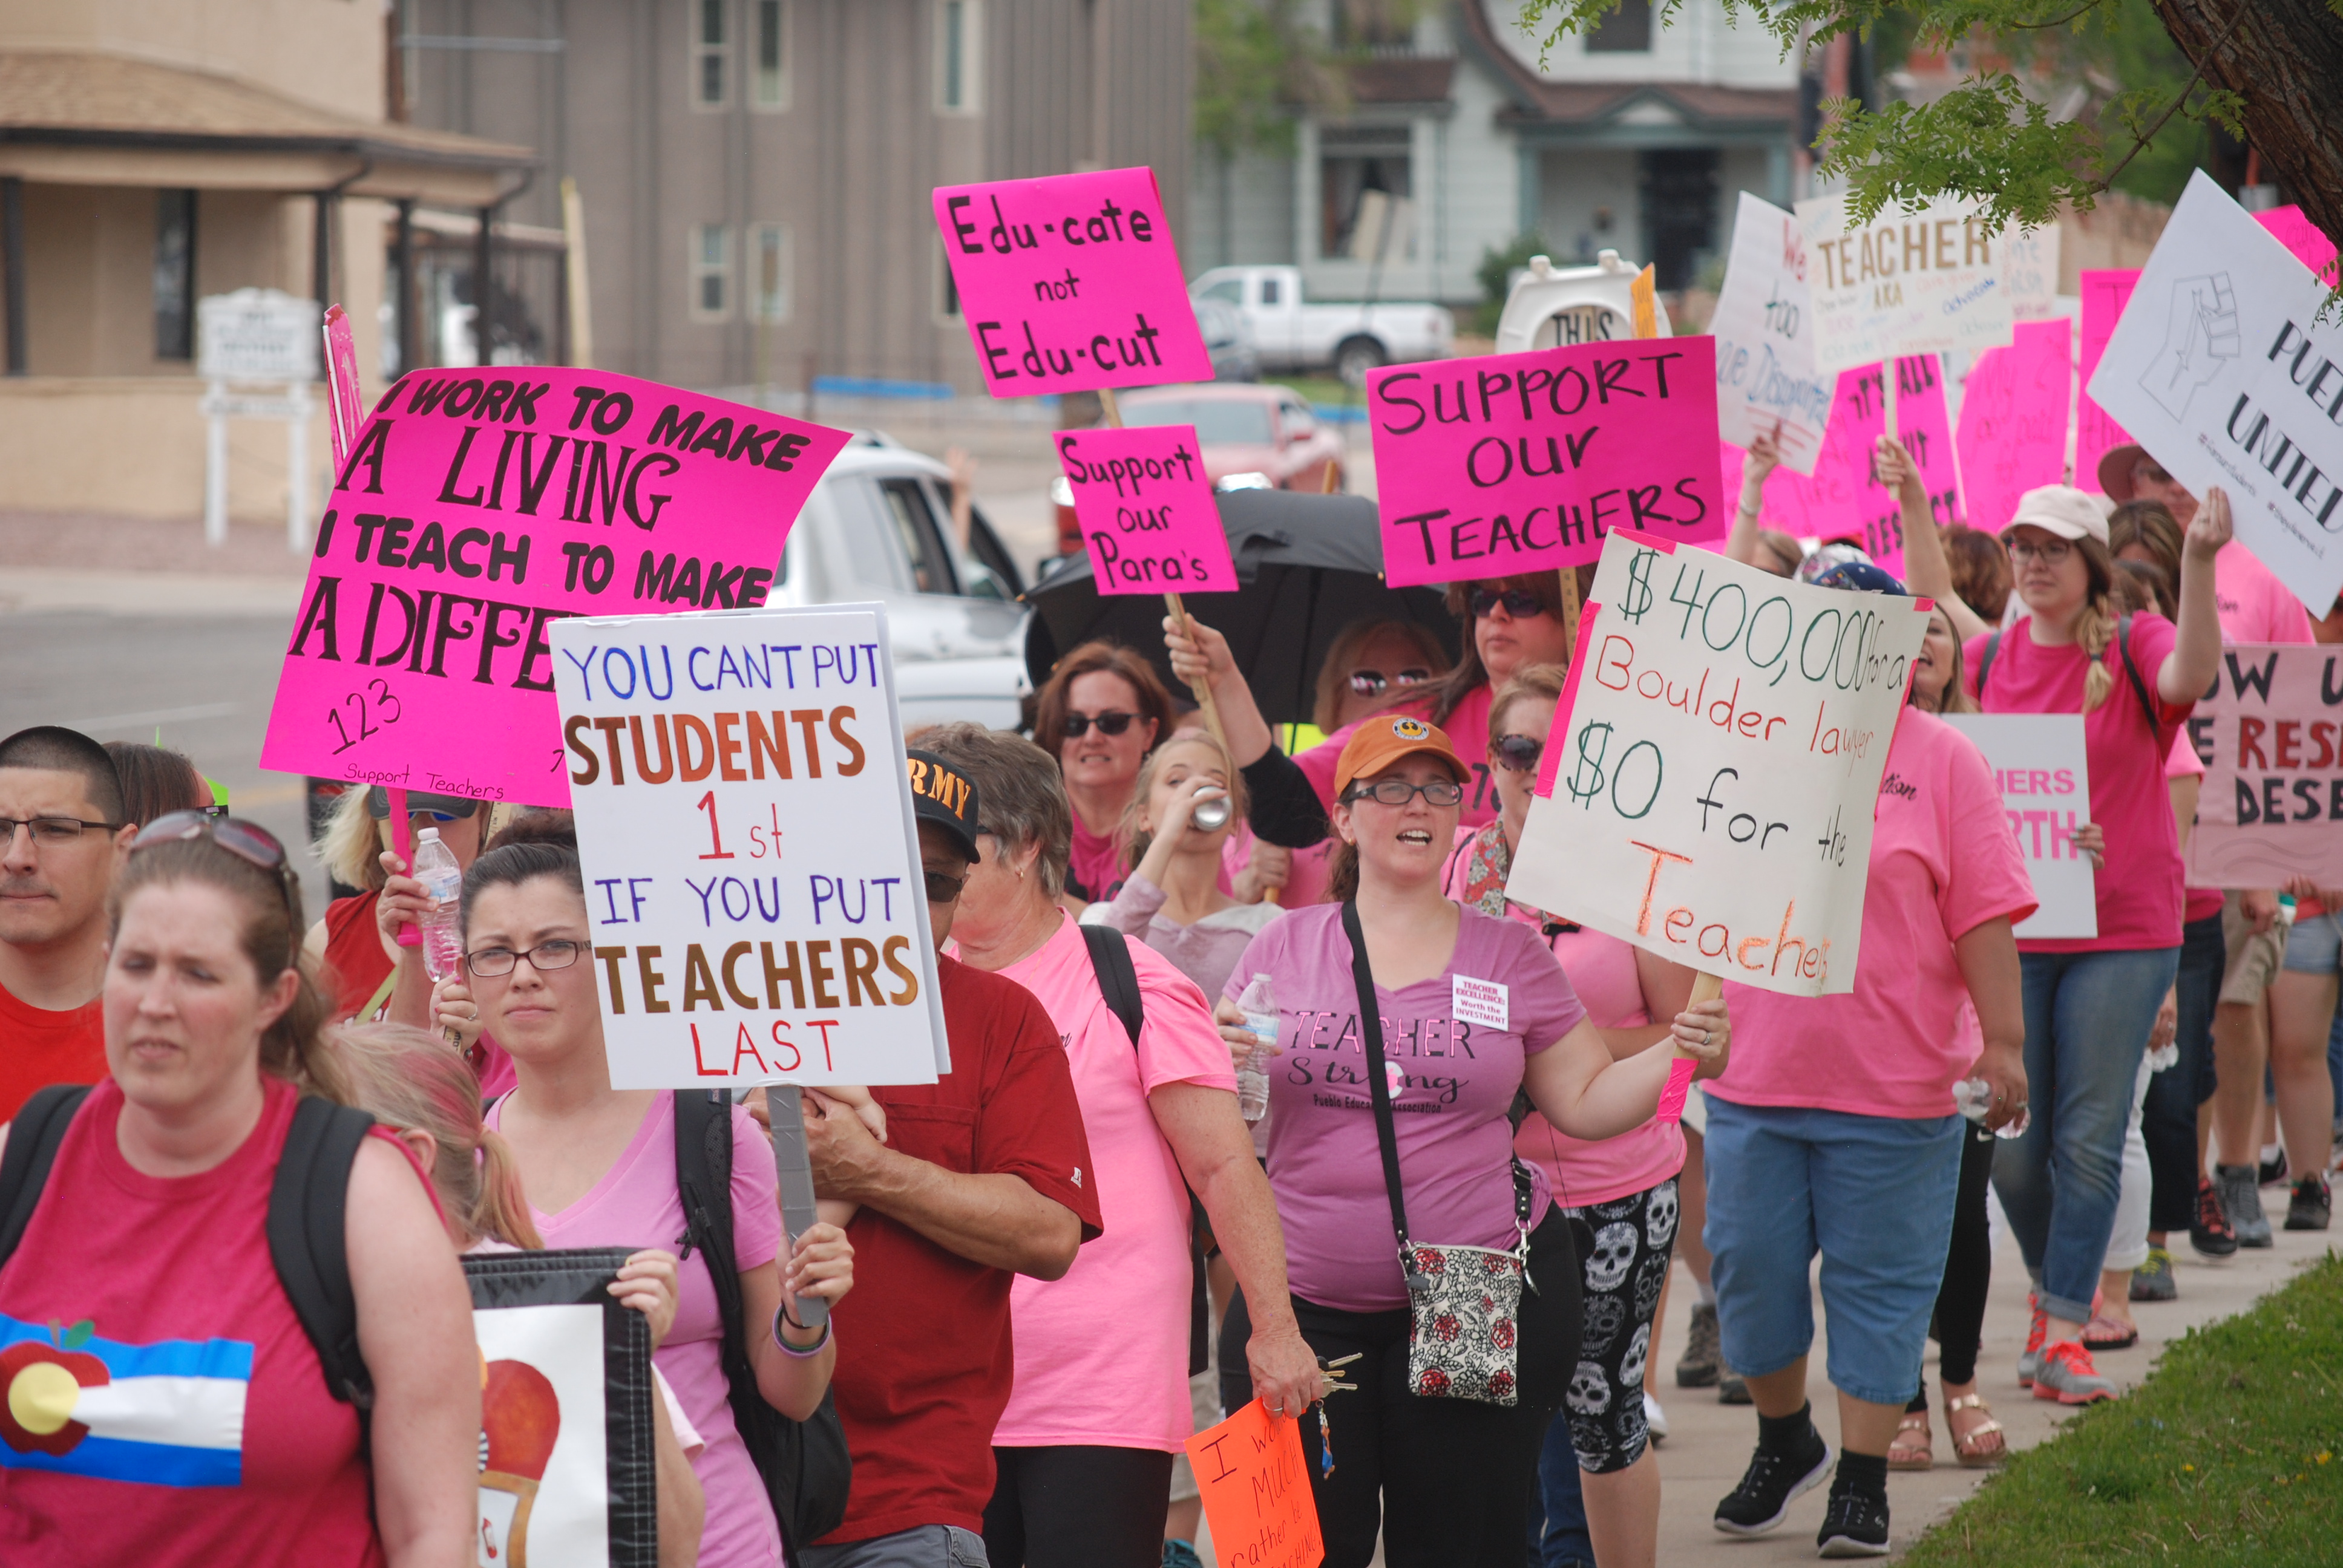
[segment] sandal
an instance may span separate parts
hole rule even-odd
[[[2136,1322],[2125,1322],[2101,1313],[2096,1313],[2083,1328],[2081,1341],[2085,1348],[2095,1352],[2127,1349],[2137,1344],[2139,1334]]]
[[[1928,1413],[1924,1410],[1906,1413],[1899,1423],[1886,1456],[1886,1467],[1892,1471],[1927,1471],[1933,1467],[1933,1440]],[[1907,1438],[1909,1433],[1917,1433],[1916,1438]]]
[[[2008,1455],[2002,1425],[1993,1417],[1982,1394],[1972,1394],[1946,1401],[1946,1412],[1959,1464],[1966,1468],[1988,1468],[1999,1465]],[[1978,1411],[1987,1418],[1963,1432],[1954,1423],[1955,1413],[1971,1410]]]

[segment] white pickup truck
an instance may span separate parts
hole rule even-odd
[[[1455,326],[1449,310],[1430,303],[1311,303],[1305,299],[1301,270],[1292,266],[1233,266],[1210,269],[1191,285],[1192,297],[1222,300],[1241,310],[1250,324],[1262,367],[1273,371],[1332,367],[1344,380],[1362,385],[1367,372],[1384,364],[1447,357],[1452,348]]]

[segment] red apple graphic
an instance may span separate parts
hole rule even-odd
[[[552,1384],[538,1369],[519,1361],[501,1360],[487,1363],[483,1397],[482,1470],[478,1482],[481,1525],[480,1555],[488,1560],[501,1557],[502,1568],[528,1568],[528,1531],[535,1497],[559,1436],[559,1402]]]
[[[60,1457],[73,1450],[88,1434],[88,1426],[67,1416],[75,1389],[110,1383],[110,1371],[99,1358],[36,1341],[25,1341],[0,1351],[0,1438],[17,1452],[39,1452]],[[85,1333],[65,1336],[77,1344],[89,1337]]]

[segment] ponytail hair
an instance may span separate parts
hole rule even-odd
[[[485,1126],[478,1081],[464,1060],[442,1040],[413,1026],[384,1023],[350,1025],[332,1031],[336,1050],[348,1075],[357,1105],[393,1130],[428,1132],[437,1145],[437,1160],[429,1174],[441,1205],[471,1241],[489,1238],[527,1251],[544,1246],[532,1221],[515,1159],[501,1135]]]
[[[2087,537],[2071,541],[2085,563],[2089,580],[2086,601],[2074,624],[2074,635],[2088,660],[2082,710],[2086,715],[2097,709],[2113,691],[2115,676],[2104,656],[2119,629],[2120,611],[2114,598],[2115,560],[2106,543]]]

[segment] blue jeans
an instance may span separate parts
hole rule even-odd
[[[1558,1413],[1549,1424],[1539,1458],[1538,1475],[1541,1507],[1531,1511],[1530,1563],[1536,1568],[1593,1568],[1595,1562],[1584,1502],[1579,1465],[1567,1412]]]
[[[1704,1237],[1711,1254],[1725,1362],[1745,1377],[1782,1371],[1809,1352],[1814,1330],[1809,1266],[1819,1251],[1821,1292],[1829,1323],[1828,1376],[1835,1388],[1861,1401],[1903,1407],[1919,1382],[1928,1326],[1943,1279],[1954,1220],[1965,1121],[1958,1115],[1910,1119],[1869,1116],[1811,1108],[1745,1106],[1709,1095],[1705,1142],[1708,1208]]]
[[[2139,1065],[2162,999],[2175,980],[2179,953],[2179,948],[2021,954],[2030,1126],[2024,1137],[2005,1142],[1996,1155],[1995,1183],[2029,1271],[2038,1282],[2038,1304],[2053,1317],[2078,1322],[2089,1319],[2119,1194],[2122,1153]]]

